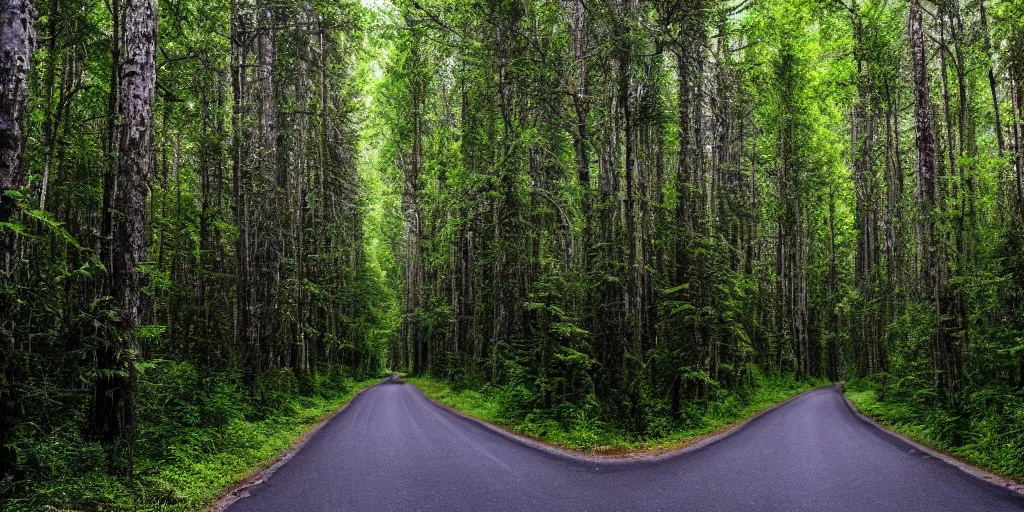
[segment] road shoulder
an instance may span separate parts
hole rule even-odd
[[[911,448],[934,458],[940,460],[985,483],[1007,490],[1024,497],[1024,484],[1013,479],[992,472],[964,461],[951,454],[945,453],[900,433],[891,430],[859,409],[845,392],[845,388],[841,388],[843,400],[854,416],[864,423],[897,441],[906,445]]]
[[[223,512],[231,505],[237,501],[248,496],[250,489],[264,482],[302,450],[309,440],[333,419],[346,410],[366,392],[381,385],[394,381],[395,376],[390,376],[357,392],[348,400],[338,408],[310,426],[304,433],[297,438],[290,447],[276,457],[267,461],[255,467],[231,485],[222,490],[207,508],[207,512]]]

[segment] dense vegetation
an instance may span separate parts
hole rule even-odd
[[[643,454],[647,455],[683,448],[707,436],[738,427],[744,420],[824,383],[810,379],[796,379],[792,374],[761,378],[753,386],[717,393],[713,399],[688,402],[682,414],[687,420],[673,422],[654,434],[644,435],[625,429],[585,408],[576,409],[573,415],[567,417],[563,411],[534,410],[524,415],[518,407],[517,388],[510,386],[483,386],[479,388],[464,388],[447,381],[426,377],[403,377],[403,381],[415,385],[430,399],[473,417],[484,420],[516,433],[567,449],[614,457]]]
[[[0,492],[12,507],[136,508],[162,502],[193,508],[210,494],[179,492],[163,470],[218,460],[261,435],[242,432],[334,406],[361,381],[389,369],[430,376],[499,397],[503,421],[571,432],[588,423],[631,442],[670,438],[720,414],[723,402],[742,412],[764,400],[758,384],[796,390],[795,380],[859,378],[856,389],[929,432],[938,445],[995,454],[983,461],[1015,476],[1024,474],[1020,405],[1024,399],[1024,124],[1024,4],[1014,0],[342,0],[0,0]],[[257,460],[251,456],[209,482],[221,486]]]
[[[0,303],[3,379],[0,393],[3,494],[23,497],[0,508],[140,509],[143,503],[176,504],[194,510],[248,469],[280,451],[307,425],[337,406],[356,380],[379,375],[384,368],[389,308],[397,304],[380,266],[393,265],[362,224],[370,212],[359,176],[360,65],[353,53],[363,46],[365,12],[357,5],[335,2],[262,5],[220,2],[160,2],[145,0],[63,0],[32,2],[2,1],[3,43],[34,43],[30,71],[4,47],[1,115],[16,114],[15,123],[0,119],[4,152],[0,180],[4,187]]]
[[[1024,385],[1021,309],[1022,276],[1021,92],[1023,27],[1020,2],[751,1],[587,2],[416,2],[398,7],[377,117],[389,120],[378,166],[403,177],[402,331],[389,351],[392,366],[451,379],[465,388],[498,383],[507,408],[564,422],[591,415],[643,438],[664,436],[697,405],[754,385],[760,375],[786,373],[837,380],[869,375],[880,399],[937,412],[912,416],[939,431],[946,445],[981,442],[1000,445],[1001,468],[1023,468],[1018,411]]]

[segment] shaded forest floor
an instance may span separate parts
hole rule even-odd
[[[201,511],[226,488],[244,479],[252,471],[284,453],[315,424],[343,406],[360,391],[379,382],[379,378],[355,381],[335,375],[313,383],[299,384],[292,379],[278,379],[264,388],[267,392],[256,401],[223,375],[216,377],[213,383],[196,382],[194,372],[164,372],[157,384],[169,391],[153,397],[153,407],[162,407],[161,421],[143,422],[134,470],[131,478],[111,476],[105,471],[100,444],[83,439],[74,426],[59,430],[25,447],[43,470],[30,475],[14,489],[16,497],[0,503],[0,510],[11,512],[47,510],[164,511]],[[261,410],[251,406],[253,402],[262,403]],[[1,482],[0,487],[10,487],[10,482]]]
[[[847,383],[845,393],[852,403],[864,414],[891,430],[935,450],[949,454],[965,462],[1020,483],[1024,480],[1024,401],[1019,393],[1009,389],[1001,390],[996,387],[988,387],[970,395],[952,411],[935,406],[935,396],[914,396],[891,386],[884,394],[883,385],[876,379],[856,379]]]
[[[415,385],[432,400],[515,433],[566,449],[602,455],[625,456],[639,452],[652,452],[667,451],[684,447],[708,435],[723,431],[747,418],[804,392],[828,383],[812,379],[799,380],[791,376],[760,377],[755,388],[743,392],[721,391],[717,396],[703,403],[690,406],[677,422],[666,419],[666,434],[647,438],[582,413],[567,421],[559,421],[545,411],[535,411],[525,415],[514,412],[507,405],[504,390],[499,387],[486,387],[480,390],[470,389],[455,389],[449,382],[423,377],[404,377],[404,381]]]

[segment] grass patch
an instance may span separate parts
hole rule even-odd
[[[330,389],[310,396],[293,395],[283,398],[272,414],[257,420],[234,415],[217,427],[207,424],[189,426],[175,425],[173,434],[162,432],[155,424],[148,433],[143,430],[132,479],[109,476],[103,469],[103,451],[98,444],[81,439],[77,431],[55,432],[32,447],[33,457],[43,457],[50,453],[54,463],[43,465],[51,470],[51,475],[36,473],[28,480],[15,484],[9,481],[0,483],[0,489],[15,497],[0,501],[0,510],[15,512],[45,510],[148,511],[203,511],[221,491],[245,478],[251,471],[283,454],[313,425],[349,402],[358,392],[379,382],[379,378],[340,382]],[[62,470],[56,464],[76,465]]]
[[[664,417],[664,434],[650,437],[639,436],[582,412],[564,421],[559,421],[541,411],[522,416],[511,413],[503,406],[505,389],[500,388],[470,389],[460,390],[453,388],[449,382],[425,377],[409,377],[402,380],[418,387],[429,398],[466,414],[520,434],[551,444],[574,450],[613,455],[649,450],[653,451],[668,450],[683,447],[702,437],[722,430],[794,396],[825,383],[820,381],[806,381],[787,376],[758,378],[757,386],[745,392],[720,392],[715,398],[697,406],[689,407],[681,420],[673,422]]]

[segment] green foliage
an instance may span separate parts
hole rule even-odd
[[[371,13],[357,2],[271,2],[267,7],[282,24],[275,32],[274,111],[277,156],[268,185],[254,183],[251,157],[256,155],[255,91],[232,89],[233,65],[244,69],[248,86],[256,82],[256,44],[233,37],[233,17],[254,15],[227,2],[160,2],[156,99],[144,223],[145,256],[136,280],[112,281],[110,220],[126,214],[110,202],[117,130],[130,130],[117,118],[116,89],[124,47],[111,44],[115,18],[102,1],[37,2],[39,43],[33,53],[23,161],[30,183],[20,191],[0,191],[15,211],[0,227],[0,510],[198,510],[232,481],[281,452],[312,423],[338,407],[383,372],[396,327],[399,280],[386,226],[395,213],[377,209],[388,189],[361,146],[362,108],[374,71],[369,66]],[[107,396],[127,411],[111,440],[96,418]],[[137,324],[121,308],[117,284],[141,290]],[[242,313],[256,311],[262,330],[255,341]],[[119,381],[119,388],[102,394],[101,382]],[[246,235],[267,246],[243,248]],[[249,62],[231,60],[244,53]]]
[[[886,383],[878,377],[868,379],[859,379],[847,383],[846,394],[861,411],[891,429],[933,448],[950,453],[963,460],[1015,479],[1024,478],[1024,431],[1021,427],[1024,416],[1024,397],[1019,390],[991,384],[965,397],[958,413],[934,406],[936,398],[933,388],[904,381]]]
[[[15,214],[0,224],[0,392],[11,422],[1,424],[5,504],[20,510],[47,505],[89,509],[194,508],[237,475],[280,450],[302,426],[341,401],[348,384],[388,369],[415,372],[425,392],[480,417],[553,442],[590,449],[668,444],[718,428],[823,379],[852,378],[853,395],[901,428],[1010,474],[1020,475],[1019,403],[1024,381],[1024,234],[1018,184],[1020,85],[1024,79],[1024,13],[1019,1],[946,2],[926,18],[926,85],[939,154],[936,204],[922,202],[906,5],[882,1],[767,0],[754,2],[365,1],[160,2],[154,145],[144,220],[147,259],[139,270],[141,325],[127,325],[110,280],[111,179],[115,166],[118,62],[110,9],[94,0],[37,1],[39,44],[33,55],[23,160],[30,185],[3,195]],[[98,440],[96,384],[107,378],[124,381],[137,414],[138,439]],[[123,441],[136,455],[134,475],[108,476]],[[264,42],[263,12],[275,30]]]
[[[135,447],[134,471],[130,479],[108,476],[104,446],[85,437],[75,420],[48,429],[23,424],[18,448],[26,476],[22,481],[5,480],[0,485],[0,495],[13,496],[0,501],[4,511],[33,511],[48,507],[73,510],[141,511],[146,510],[203,511],[220,490],[248,474],[252,468],[269,461],[288,449],[311,425],[348,402],[359,391],[377,383],[378,379],[354,381],[338,375],[314,376],[311,393],[297,393],[292,378],[278,374],[259,379],[255,387],[260,398],[255,402],[238,375],[203,372],[190,363],[157,362],[141,377],[138,408],[140,437]]]
[[[653,423],[647,426],[648,434],[630,432],[619,428],[600,419],[598,402],[592,395],[586,402],[573,406],[563,404],[559,415],[548,409],[523,410],[521,405],[529,391],[520,386],[512,384],[496,388],[487,386],[479,390],[456,390],[445,382],[427,378],[404,378],[405,381],[418,387],[428,397],[471,416],[493,423],[521,434],[568,448],[601,453],[619,453],[633,450],[670,448],[680,446],[695,438],[723,429],[747,417],[818,385],[820,381],[802,381],[789,376],[766,378],[757,376],[755,385],[740,392],[721,391],[704,403],[690,403],[682,419],[673,421],[663,414],[651,414]]]

